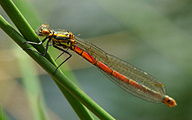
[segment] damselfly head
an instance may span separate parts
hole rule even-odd
[[[36,34],[39,36],[48,36],[51,32],[49,28],[49,25],[45,24],[42,24],[38,29]]]

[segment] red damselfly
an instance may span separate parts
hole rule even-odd
[[[63,53],[66,53],[70,56],[66,59],[57,67],[55,72],[56,72],[58,68],[72,56],[67,50],[69,49],[75,52],[97,67],[111,80],[123,89],[131,94],[148,101],[153,102],[159,103],[163,102],[165,104],[170,107],[176,106],[176,101],[170,97],[166,95],[166,93],[164,85],[157,80],[157,79],[145,72],[138,68],[137,68],[130,64],[116,57],[105,52],[96,46],[84,40],[74,36],[72,33],[65,30],[53,30],[49,29],[49,26],[45,24],[42,24],[39,28],[37,32],[38,36],[44,36],[45,38],[39,43],[32,42],[28,41],[24,43],[26,43],[40,45],[46,41],[47,39],[46,49],[44,54],[35,51],[41,55],[46,56],[49,45],[50,41],[52,45],[52,46],[59,50],[63,51],[64,52],[60,55],[57,58],[61,56]]]

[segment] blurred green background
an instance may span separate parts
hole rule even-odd
[[[122,59],[138,67],[154,76],[165,85],[168,95],[174,98],[178,104],[175,108],[170,108],[163,104],[156,104],[145,101],[130,95],[114,84],[95,67],[72,51],[73,56],[62,68],[67,68],[72,71],[73,76],[68,76],[71,78],[76,78],[82,89],[86,93],[109,113],[118,120],[166,120],[170,119],[179,120],[192,120],[192,94],[191,90],[192,80],[192,63],[192,39],[191,35],[192,31],[192,6],[191,8],[192,1],[188,0],[183,1],[179,0],[144,0],[140,1],[130,0],[56,0],[42,0],[20,1],[14,0],[14,1],[35,30],[43,23],[49,24],[52,29],[65,29],[72,32],[76,35],[80,34],[80,37],[89,41],[105,51]],[[32,64],[34,68],[30,73],[38,74],[41,87],[49,114],[52,118],[60,120],[69,119],[79,119],[51,78],[18,47],[0,28],[0,79],[0,98],[3,109],[11,120],[20,119],[31,119],[28,100],[25,98],[27,91],[23,86],[21,70],[21,64]],[[55,58],[60,52],[50,48],[50,53]],[[0,12],[2,16],[9,20],[1,7]],[[68,56],[62,56],[59,61],[66,58]],[[17,58],[22,56],[23,63]],[[41,95],[36,98],[41,98]]]

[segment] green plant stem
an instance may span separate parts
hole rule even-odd
[[[22,54],[20,49],[15,49],[14,51],[16,55],[19,65],[22,76],[22,79],[23,85],[25,88],[27,92],[27,96],[29,104],[31,110],[33,115],[33,119],[38,120],[49,120],[47,111],[43,95],[41,88],[39,79],[37,75],[36,74],[35,68],[32,62],[28,56],[27,58],[23,52]],[[30,72],[30,71],[34,71],[35,72]],[[34,102],[35,101],[37,102]]]
[[[28,23],[24,17],[13,2],[10,0],[0,0],[0,3],[3,8],[7,14],[13,22],[20,32],[24,37],[26,39],[30,41],[39,42],[39,40],[35,33]],[[86,108],[74,97],[67,91],[53,78],[53,79],[56,83],[58,87],[59,87],[61,91],[68,101],[79,117],[81,119],[87,118],[88,119],[93,119],[92,117]],[[41,46],[32,46],[35,48],[40,52],[46,51],[45,50],[42,44]],[[52,64],[52,65],[57,66],[55,62],[53,60],[49,54],[47,54],[46,57]],[[20,44],[25,41],[19,42],[17,41],[18,44]],[[19,33],[17,36],[19,36],[21,37]],[[60,69],[57,70],[60,71]]]
[[[26,50],[26,53],[30,55],[37,63],[49,73],[56,82],[59,87],[61,90],[66,89],[69,93],[73,95],[76,99],[72,99],[75,100],[77,99],[82,103],[91,111],[98,117],[101,119],[115,119],[111,116],[98,105],[90,98],[79,88],[69,80],[59,71],[58,70],[54,76],[52,76],[56,68],[49,60],[44,57],[37,54],[29,50]],[[1,15],[0,17],[0,25],[3,30],[21,47],[22,47],[23,49],[28,48],[32,45],[22,44],[20,44],[26,41],[22,36],[5,21]],[[1,1],[0,0],[1,4],[3,7],[4,5],[2,3],[5,3],[5,1],[9,1],[10,0],[5,0],[2,2],[2,0]],[[79,105],[72,107],[74,108],[78,108],[80,104]],[[26,28],[25,27],[24,25],[22,29]],[[6,5],[4,6],[9,7],[10,6]],[[92,119],[92,117],[88,117],[91,119]],[[77,112],[78,116],[81,116],[78,114]],[[83,118],[81,119],[85,119],[87,118]],[[19,13],[15,14],[18,15],[18,14]],[[80,110],[77,111],[80,112]],[[25,36],[24,33],[23,35]],[[85,110],[84,107],[83,109]],[[22,22],[21,20],[20,22]],[[76,101],[75,103],[77,103]],[[80,109],[82,109],[81,107]]]

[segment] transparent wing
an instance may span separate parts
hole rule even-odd
[[[147,87],[150,90],[154,91],[158,93],[163,96],[160,98],[152,96],[154,95],[149,94],[144,91],[142,91],[137,88],[130,85],[107,73],[101,69],[100,70],[111,80],[119,86],[125,90],[133,95],[134,95],[148,101],[155,102],[162,102],[163,97],[165,94],[165,89],[162,83],[160,83],[157,79],[136,67],[116,57],[105,52],[96,46],[86,41],[79,38],[75,38],[76,42],[76,46],[78,46],[78,47],[86,52],[97,60],[103,63],[113,70],[114,70],[121,74],[125,76],[129,79],[131,79],[136,82],[140,85]]]

